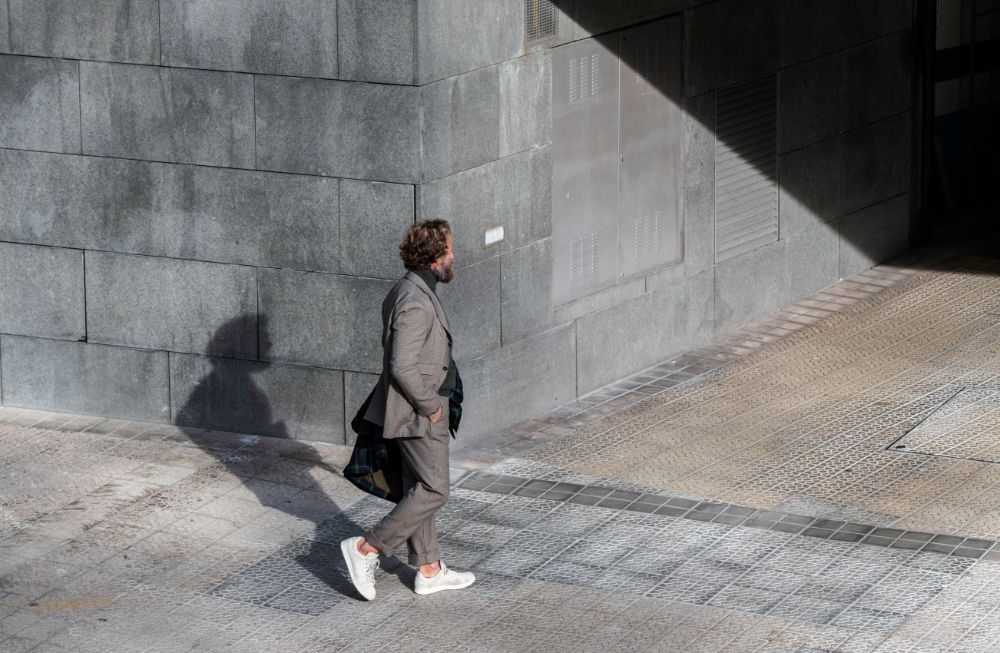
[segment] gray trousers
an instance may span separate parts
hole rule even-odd
[[[426,437],[397,439],[401,456],[404,491],[404,498],[364,536],[367,541],[387,556],[391,556],[406,541],[409,550],[408,563],[412,565],[432,564],[441,558],[433,515],[447,502],[449,489],[449,445],[448,418],[446,414],[434,424]]]

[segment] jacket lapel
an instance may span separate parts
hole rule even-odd
[[[423,292],[429,296],[438,318],[445,330],[450,334],[448,323],[443,307],[436,295],[418,275],[409,270],[404,277],[409,280],[417,286]]]

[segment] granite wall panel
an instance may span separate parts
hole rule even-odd
[[[334,78],[338,76],[338,29],[336,0],[182,0],[160,0],[163,65],[313,77]]]
[[[552,241],[547,238],[500,256],[501,276],[501,341],[504,347],[549,328],[553,325],[552,282]]]
[[[844,186],[843,190],[846,200],[846,213],[858,210],[899,194],[908,188],[910,181],[911,119],[907,112],[844,135],[843,164]]]
[[[779,148],[781,152],[789,152],[836,136],[841,130],[847,96],[843,92],[845,64],[843,51],[784,69],[780,72],[779,85]]]
[[[337,179],[96,158],[7,151],[0,150],[0,240],[199,260],[339,272],[340,247]]]
[[[781,234],[795,233],[815,228],[817,224],[837,219],[848,212],[849,199],[845,196],[846,180],[844,165],[844,145],[842,137],[835,137],[779,157],[780,185],[779,218]]]
[[[659,363],[669,355],[705,342],[711,335],[713,328],[713,272],[709,271],[688,278],[673,286],[660,288],[602,312],[580,318],[577,322],[577,389],[580,396],[639,370]]]
[[[0,333],[27,335],[73,340],[86,338],[84,272],[83,251],[6,243],[0,243]]]
[[[381,332],[381,302],[395,282],[346,276],[267,269],[260,269],[260,317],[268,322],[271,345],[261,351],[261,360],[307,365],[325,368],[374,373],[382,369]]]
[[[575,0],[572,12],[576,26],[574,36],[578,39],[607,32],[678,12],[695,4],[690,0]],[[555,4],[560,7],[571,4],[558,0]]]
[[[339,81],[259,76],[256,80],[256,109],[258,166],[262,169],[392,182],[411,183],[417,181],[419,165],[418,89],[412,87]]]
[[[498,429],[532,416],[536,416],[572,401],[576,395],[576,359],[575,326],[570,323],[502,348],[482,357],[458,364],[465,391],[463,415],[456,443],[459,453],[464,444],[480,442]]]
[[[362,81],[407,84],[415,84],[416,40],[416,30],[415,23],[418,0],[339,0],[338,40],[341,78]]]
[[[466,0],[418,0],[418,81],[422,84],[458,75],[517,57],[521,54],[524,35],[524,0],[492,0],[488,2],[470,2]]]
[[[96,252],[86,252],[87,319],[90,342],[250,359],[257,359],[257,283],[255,270],[248,267],[150,257],[131,256]]]
[[[399,254],[399,245],[406,231],[414,222],[414,186],[350,180],[342,180],[341,185],[340,212],[341,216],[340,268],[342,273],[351,275],[391,279],[400,278],[405,272]]]
[[[909,30],[847,50],[844,54],[845,71],[838,89],[844,99],[840,125],[842,130],[847,131],[907,111],[913,104],[912,69],[914,57]]]
[[[715,259],[715,156],[716,149],[715,124],[715,93],[708,93],[685,101],[686,110],[682,158],[682,212],[683,244],[682,259],[688,271],[694,273],[710,269]]]
[[[840,279],[840,241],[838,221],[820,225],[816,228],[785,236],[785,274],[788,286],[789,301],[810,296],[835,283]]]
[[[841,219],[839,224],[841,237],[840,258],[840,277],[852,276],[903,253],[909,247],[910,195],[904,194],[851,214]]]
[[[772,244],[723,262],[716,266],[715,300],[715,332],[725,333],[749,322],[764,318],[791,301],[786,273],[786,241],[779,241]]]
[[[344,443],[344,384],[342,372],[305,367],[179,354],[170,354],[172,422],[176,424],[220,430],[302,440]]]
[[[551,168],[550,147],[543,147],[528,151],[423,185],[420,193],[421,219],[443,218],[451,221],[454,231],[454,250],[458,265],[468,265],[523,246],[551,235]],[[504,241],[489,246],[485,244],[485,230],[498,226],[504,226]]]
[[[27,55],[150,64],[159,64],[158,0],[20,0],[8,0],[8,17],[9,51]]]
[[[350,427],[351,422],[360,409],[366,399],[377,383],[379,378],[379,374],[371,374],[351,372],[344,372],[344,422],[345,444],[352,445],[356,442],[357,435]]]
[[[454,281],[447,284],[438,284],[437,293],[446,312],[453,341],[453,357],[459,361],[468,360],[499,348],[501,340],[500,322],[501,318],[500,277],[500,258],[493,258],[473,265],[457,269]]]
[[[790,65],[875,39],[910,27],[912,17],[912,2],[908,0],[840,0],[833,2],[826,0],[780,0],[780,19],[773,24],[780,27],[782,65]]]
[[[11,52],[10,38],[11,32],[9,18],[9,8],[7,3],[0,4],[0,52]]]
[[[47,339],[2,335],[0,341],[3,388],[3,405],[162,423],[169,422],[169,388],[168,353],[160,351],[150,351]]]
[[[550,52],[541,51],[505,62],[499,66],[500,135],[499,156],[504,157],[526,150],[551,143],[552,118],[551,87],[552,73]]]
[[[88,154],[148,160],[188,163],[225,167],[250,168],[254,167],[254,93],[252,76],[234,73],[88,62],[81,62],[81,73],[83,151]]]
[[[759,76],[777,69],[779,64],[780,46],[777,26],[779,9],[777,0],[725,0],[695,8],[685,13],[687,54],[685,64],[685,95],[692,96]]]
[[[431,181],[498,159],[500,145],[499,66],[492,66],[421,87],[421,168],[423,181]]]
[[[67,60],[12,56],[0,56],[0,117],[0,147],[70,153],[80,153],[80,116],[79,63]]]

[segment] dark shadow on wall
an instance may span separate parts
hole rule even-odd
[[[605,35],[684,13],[683,85],[664,84],[663,77],[649,74],[648,51],[638,48],[620,47],[617,58],[633,74],[655,87],[712,133],[717,152],[743,160],[752,170],[734,179],[724,196],[698,210],[714,217],[717,237],[726,229],[735,241],[756,237],[754,222],[761,195],[746,197],[746,207],[733,206],[733,198],[755,184],[752,173],[780,184],[781,241],[802,233],[835,232],[851,253],[852,264],[865,259],[873,265],[893,258],[918,242],[925,230],[913,220],[933,221],[932,204],[920,210],[916,180],[922,154],[915,138],[919,112],[915,79],[920,79],[923,36],[914,29],[916,14],[907,0],[827,2],[823,0],[721,0],[714,2],[674,2],[627,0],[551,0],[564,20],[577,24],[577,39],[585,34]],[[749,106],[755,82],[781,77],[773,92],[777,102],[770,118]],[[774,133],[773,156],[761,156],[761,140],[770,128]],[[724,225],[718,207],[728,204],[730,216]],[[717,122],[728,110],[728,126]],[[927,212],[919,217],[910,208]]]
[[[183,428],[192,442],[215,458],[227,472],[240,479],[255,495],[261,506],[314,524],[313,531],[304,544],[300,537],[260,563],[266,566],[270,558],[291,556],[299,566],[324,585],[343,595],[354,597],[356,593],[345,569],[339,549],[339,540],[362,533],[362,528],[327,495],[315,476],[328,474],[341,475],[341,470],[328,465],[315,447],[303,441],[262,442],[255,436],[238,434],[266,434],[271,437],[288,439],[288,432],[281,415],[275,415],[270,401],[255,378],[270,366],[265,362],[206,357],[203,361],[208,368],[175,416],[174,422]],[[248,314],[230,320],[216,331],[207,351],[226,351],[231,341],[248,333],[258,332],[261,358],[271,346],[267,317]],[[271,589],[253,586],[252,590],[257,596],[262,591],[273,591],[275,596],[288,587],[273,584]],[[237,580],[241,585],[254,584],[257,574],[249,572]],[[289,493],[290,486],[308,494]],[[297,582],[290,576],[289,584]]]

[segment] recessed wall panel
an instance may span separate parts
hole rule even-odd
[[[680,171],[680,151],[684,125],[682,109],[673,100],[680,97],[682,40],[681,19],[676,17],[623,31],[620,35],[621,68],[620,73],[619,266],[619,275],[629,276],[656,266],[681,260],[679,189]]]
[[[615,284],[618,253],[617,233],[618,177],[617,173],[619,89],[617,49],[619,36],[615,34],[570,44],[553,50],[553,222],[554,300],[558,305]]]

